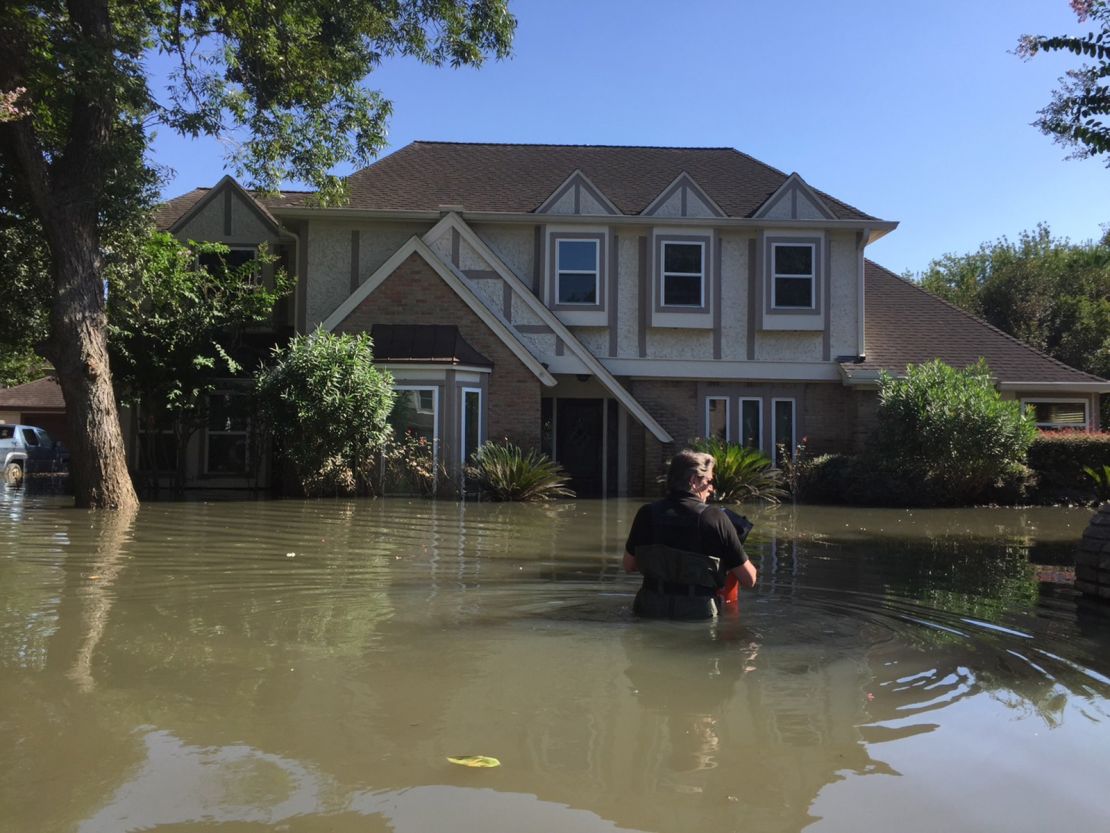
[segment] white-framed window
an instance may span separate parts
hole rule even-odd
[[[772,245],[772,309],[815,309],[816,259],[815,245],[811,243],[781,243],[777,242]]]
[[[435,386],[400,385],[393,387],[396,395],[390,421],[395,433],[424,439],[432,445],[433,454],[438,454],[439,438],[439,388]]]
[[[705,429],[704,436],[708,438],[716,438],[726,442],[730,441],[729,421],[730,409],[730,400],[726,397],[707,397],[705,401]]]
[[[793,398],[774,398],[772,402],[772,457],[776,464],[780,464],[786,455],[793,459],[796,449],[796,404]],[[780,445],[784,450],[780,452]]]
[[[208,396],[205,441],[205,459],[204,470],[206,474],[245,474],[249,469],[249,398],[245,393],[229,392],[218,392]]]
[[[740,415],[740,435],[739,440],[741,445],[747,448],[762,449],[762,399],[755,397],[740,397],[739,401]]]
[[[701,242],[662,241],[662,261],[660,295],[661,305],[665,307],[703,307],[705,303],[705,244]]]
[[[582,238],[557,238],[556,243],[556,302],[561,305],[572,305],[577,304],[595,306],[599,303],[600,287],[600,244],[598,239]]]
[[[482,393],[480,388],[464,387],[461,391],[461,398],[460,449],[461,463],[465,466],[474,452],[482,445]]]
[[[1088,408],[1088,401],[1084,399],[1022,399],[1021,403],[1024,410],[1032,412],[1038,428],[1045,430],[1084,430],[1089,427]]]

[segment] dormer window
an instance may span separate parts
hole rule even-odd
[[[703,307],[705,303],[705,245],[700,242],[693,243],[685,242],[663,241],[662,247],[661,297],[663,307]]]
[[[595,239],[562,238],[557,240],[556,261],[556,293],[557,303],[561,305],[597,305],[599,296],[600,270],[599,241]]]
[[[810,310],[815,308],[815,248],[813,244],[785,243],[775,243],[772,247],[772,308],[791,310]]]

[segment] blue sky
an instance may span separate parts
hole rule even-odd
[[[512,59],[477,69],[428,68],[406,59],[385,62],[367,81],[394,102],[389,150],[414,140],[735,147],[876,216],[901,222],[898,229],[867,249],[869,257],[898,272],[918,271],[946,252],[963,253],[1004,235],[1012,238],[1041,222],[1076,242],[1098,237],[1110,218],[1110,170],[1099,160],[1065,160],[1066,151],[1029,125],[1074,57],[1043,54],[1026,63],[1012,53],[1020,35],[1084,32],[1065,0],[939,0],[929,3],[797,0],[778,4],[748,0],[520,0],[511,6],[519,21]],[[177,171],[163,190],[166,197],[215,182],[224,174],[223,147],[215,140],[185,140],[162,132],[154,143],[154,160]]]

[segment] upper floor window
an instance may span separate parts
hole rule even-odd
[[[225,252],[202,252],[197,255],[197,265],[214,276],[222,276],[237,270],[256,261],[258,257],[257,248],[231,248]],[[254,267],[249,273],[249,281],[253,283],[260,279],[260,271],[256,263]]]
[[[556,298],[558,304],[575,304],[598,305],[600,277],[599,240],[593,239],[562,238],[557,240],[556,261]]]
[[[815,253],[813,244],[775,243],[772,248],[772,307],[779,309],[813,309],[815,296]]]
[[[663,241],[662,248],[661,296],[663,306],[704,307],[705,277],[704,273],[705,259],[705,248],[703,243],[695,243]]]

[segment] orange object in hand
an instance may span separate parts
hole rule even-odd
[[[726,581],[724,586],[719,592],[720,600],[727,604],[736,604],[738,600],[739,582],[736,576],[730,571],[726,576]]]

